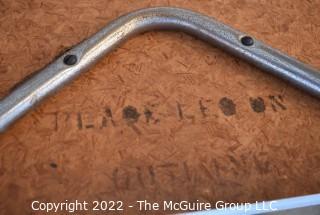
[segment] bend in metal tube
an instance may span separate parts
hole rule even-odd
[[[266,71],[276,75],[290,82],[296,86],[316,96],[320,97],[320,74],[317,70],[298,61],[254,39],[246,34],[234,29],[211,18],[188,10],[176,8],[164,7],[159,7],[139,10],[120,17],[109,24],[101,30],[91,37],[85,40],[70,50],[33,77],[19,86],[0,102],[0,131],[4,131],[8,126],[43,99],[48,96],[86,70],[109,52],[131,36],[146,31],[163,29],[172,30],[179,30],[196,36],[213,45],[220,47],[228,52],[249,62]]]

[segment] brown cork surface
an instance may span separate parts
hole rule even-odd
[[[165,200],[214,202],[220,200],[232,202],[249,202],[316,193],[320,191],[320,116],[319,101],[284,82],[195,38],[179,32],[149,32],[131,39],[103,59],[96,66],[22,118],[0,137],[0,214],[32,214],[30,205],[33,200],[48,202],[59,202],[67,200],[122,200],[131,205],[136,200],[160,201]],[[78,0],[63,1],[45,0],[0,0],[0,93],[2,97],[15,84],[34,71],[44,66],[62,51],[94,33],[108,22],[122,14],[136,9],[153,6],[178,6],[204,13],[251,35],[305,62],[320,68],[320,0],[297,1],[285,0],[260,1],[256,0],[179,1]],[[139,213],[134,209],[126,209],[126,213]]]

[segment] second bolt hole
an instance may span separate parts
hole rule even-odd
[[[77,56],[75,55],[66,55],[63,60],[64,64],[68,65],[70,65],[68,66],[73,65],[77,63]]]
[[[240,40],[243,45],[248,46],[252,46],[254,43],[254,41],[252,37],[248,36],[243,36]]]

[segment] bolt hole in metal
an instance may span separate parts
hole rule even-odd
[[[69,66],[74,65],[76,64],[78,60],[76,55],[66,55],[63,60],[64,64],[69,65]]]
[[[241,43],[246,46],[252,46],[254,43],[254,39],[250,36],[249,36],[245,35],[247,36],[242,36],[240,39]]]
[[[95,34],[75,46],[64,55],[64,57],[57,62],[53,62],[32,78],[25,82],[0,101],[0,132],[4,131],[7,127],[42,100],[72,80],[86,70],[100,59],[127,39],[136,34],[157,29],[181,30],[203,39],[210,44],[219,46],[230,53],[247,61],[258,67],[283,79],[288,81],[298,87],[320,98],[320,71],[293,58],[253,38],[247,34],[232,28],[214,19],[192,11],[178,8],[166,7],[157,7],[138,10],[122,16],[115,20]],[[60,65],[63,64],[71,68],[66,69]],[[77,64],[81,59],[82,63],[77,66],[72,66]],[[249,48],[255,45],[256,43],[256,48]]]

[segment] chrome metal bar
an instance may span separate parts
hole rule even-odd
[[[147,31],[160,29],[177,30],[191,34],[200,38],[209,43],[217,46],[228,52],[249,62],[264,70],[276,75],[290,82],[296,86],[314,95],[320,97],[320,72],[315,69],[300,62],[254,39],[248,35],[219,22],[212,18],[184,9],[165,7],[158,7],[139,10],[120,17],[109,24],[101,30],[91,37],[82,42],[64,54],[55,61],[14,90],[0,102],[0,131],[3,131],[12,123],[33,107],[40,101],[73,79],[88,68],[130,36]]]
[[[307,215],[316,215],[320,214],[320,194],[311,194],[313,195],[300,196],[270,201],[264,202],[249,203],[246,207],[240,204],[239,202],[238,206],[233,207],[221,208],[221,203],[219,209],[219,204],[213,204],[213,206],[218,206],[218,208],[210,210],[204,211],[206,210],[195,212],[190,212],[179,215],[244,215],[242,214],[249,215],[296,215],[300,214]]]

